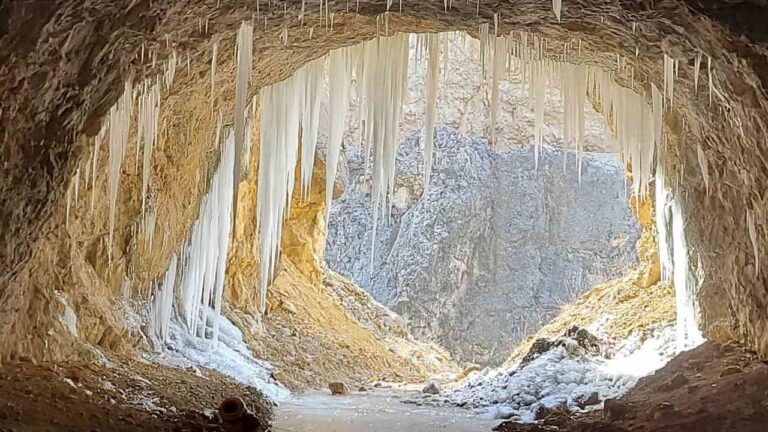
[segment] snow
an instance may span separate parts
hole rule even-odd
[[[216,315],[214,310],[209,309],[207,316],[210,320],[206,328],[211,333],[212,321],[219,321],[219,339],[218,344],[209,339],[196,337],[187,332],[186,327],[176,315],[170,322],[168,338],[165,344],[159,347],[157,353],[150,359],[167,365],[181,368],[200,367],[216,370],[229,377],[243,384],[257,388],[270,400],[277,402],[287,399],[290,393],[287,389],[271,377],[273,366],[268,362],[255,359],[244,341],[242,332],[228,319],[222,315]]]
[[[77,323],[77,317],[73,309],[69,305],[67,301],[66,296],[63,292],[59,291],[55,291],[55,295],[58,301],[63,305],[64,309],[63,313],[59,318],[60,323],[74,336],[78,336]]]
[[[458,387],[439,396],[443,401],[472,408],[478,413],[497,418],[514,418],[519,421],[532,422],[537,409],[542,406],[552,407],[566,404],[571,410],[579,411],[577,402],[597,391],[601,400],[620,397],[634,386],[640,378],[649,374],[666,364],[676,353],[675,346],[676,335],[674,326],[668,326],[657,330],[645,340],[641,340],[640,335],[635,335],[622,342],[610,359],[599,357],[580,357],[570,354],[566,347],[557,347],[542,354],[523,367],[488,369],[480,373],[474,373]],[[585,409],[597,409],[600,404]]]

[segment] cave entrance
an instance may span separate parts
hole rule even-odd
[[[103,38],[88,22],[56,16],[39,38],[60,41],[67,50],[42,50],[31,61],[68,66],[41,69],[26,86],[10,78],[14,108],[0,114],[31,114],[8,124],[8,181],[17,196],[2,208],[11,235],[2,238],[10,290],[3,297],[4,358],[11,358],[10,375],[63,395],[77,391],[77,407],[113,413],[116,399],[128,417],[118,416],[122,429],[133,429],[137,419],[164,426],[178,418],[174,399],[187,406],[186,419],[219,422],[243,409],[240,401],[227,398],[218,419],[197,415],[222,397],[241,391],[266,420],[268,405],[258,391],[243,392],[224,375],[278,398],[288,392],[328,386],[334,393],[357,393],[348,398],[303,399],[323,415],[351,401],[352,412],[385,407],[390,394],[373,392],[395,381],[428,380],[412,392],[411,406],[431,405],[429,410],[397,408],[394,418],[416,414],[431,424],[452,423],[467,410],[438,421],[430,416],[456,405],[498,419],[536,420],[567,409],[586,411],[627,390],[678,342],[675,352],[699,341],[696,305],[705,265],[723,260],[697,251],[686,235],[687,213],[731,207],[742,195],[731,190],[718,201],[705,199],[721,172],[706,167],[723,152],[716,140],[685,147],[681,136],[723,133],[724,121],[693,107],[694,127],[676,109],[674,80],[682,76],[687,104],[706,69],[710,99],[723,104],[747,145],[764,124],[728,99],[731,87],[750,92],[757,81],[747,70],[744,82],[714,79],[740,67],[724,62],[711,66],[702,52],[681,55],[674,46],[690,30],[697,47],[724,53],[718,33],[684,7],[625,11],[619,3],[585,5],[579,21],[560,25],[560,2],[554,2],[556,21],[547,4],[523,4],[531,13],[509,13],[510,5],[462,3],[450,11],[419,1],[408,14],[389,13],[394,2],[364,2],[360,15],[343,13],[340,1],[305,23],[304,2],[285,1],[259,11],[260,2],[199,3],[167,8],[168,2],[138,2],[125,17],[109,10],[89,10],[111,38]],[[346,259],[335,247],[344,235],[344,213],[328,208],[337,182],[347,187],[337,201],[349,203],[353,191],[371,195],[360,237],[373,245]],[[11,379],[1,381],[10,415],[0,418],[0,426],[47,417],[58,424],[71,408],[24,404],[27,393]],[[636,267],[597,263],[553,239],[581,242],[595,233],[622,254],[631,253],[633,226]],[[616,193],[615,211],[636,216],[622,228],[598,219],[611,213],[603,195],[586,194],[597,165],[619,167],[606,190]],[[424,308],[416,294],[423,268],[408,267],[434,255],[442,235],[452,250],[426,269],[426,276],[447,276],[447,282],[427,287],[439,294]],[[331,223],[328,261],[351,262],[352,272],[374,295],[407,318],[403,320],[348,281],[323,267],[324,224]],[[539,271],[530,293],[484,305],[486,291]],[[748,232],[755,261],[759,259],[760,206],[753,202],[734,229]],[[754,346],[763,317],[748,300],[734,316]],[[662,383],[667,394],[715,387],[675,375]],[[472,27],[480,45],[457,34],[404,35],[395,29],[417,31]],[[517,215],[535,229],[529,240],[505,233]],[[282,405],[280,430],[304,411],[300,403]],[[476,305],[476,317],[466,321],[454,311],[465,295]],[[145,46],[136,32],[121,32],[138,19],[156,38]],[[373,415],[354,430],[401,427]],[[99,359],[88,367],[76,363],[63,370],[34,362]],[[111,87],[126,64],[141,82]],[[51,161],[16,146],[27,138],[40,145]],[[439,347],[412,337],[411,332],[451,347],[462,368]],[[452,57],[464,55],[477,68],[469,73],[451,65]],[[24,6],[0,14],[26,24],[29,10]],[[523,242],[542,236],[554,258]],[[752,298],[751,285],[729,290],[732,298]],[[584,229],[556,225],[590,216]],[[52,179],[31,188],[25,178],[33,174]],[[58,83],[51,71],[82,71]],[[412,223],[422,221],[431,228],[421,240]],[[13,38],[12,58],[31,39]],[[94,58],[103,60],[98,77],[87,73]],[[89,45],[82,58],[67,49],[79,43]],[[665,402],[651,420],[677,411]],[[423,101],[411,100],[410,85],[423,90]],[[745,372],[731,364],[717,379]],[[610,421],[627,406],[605,407]],[[501,338],[521,342],[504,348],[490,339]],[[566,296],[542,294],[557,283]],[[355,407],[353,398],[369,392],[376,394]],[[511,317],[506,301],[527,313]],[[450,372],[456,381],[432,379],[440,372]],[[115,416],[103,415],[93,424],[111,424]],[[610,359],[600,329],[610,335]],[[521,193],[516,189],[529,180],[536,184]],[[524,250],[540,252],[537,259],[523,257]],[[13,72],[29,65],[14,58]],[[468,236],[471,242],[453,241],[451,235]],[[457,79],[443,90],[441,77]],[[110,55],[124,48],[135,57]],[[254,34],[263,39],[255,57]],[[728,266],[744,264],[742,252]],[[515,274],[508,263],[527,265]],[[479,343],[460,346],[468,335]],[[726,316],[710,308],[709,319]],[[623,19],[605,19],[607,9]],[[95,368],[105,376],[89,380]],[[447,222],[471,220],[457,228]],[[8,27],[14,38],[25,32]],[[620,157],[605,156],[612,147]]]
[[[462,33],[444,33],[437,36],[440,42],[434,158],[428,186],[424,172],[425,117],[429,62],[418,35],[412,35],[408,91],[399,128],[403,137],[398,149],[392,209],[374,229],[371,165],[364,146],[359,145],[361,109],[352,106],[343,143],[339,175],[343,180],[344,194],[332,203],[325,257],[328,267],[353,281],[407,320],[409,330],[422,339],[438,342],[462,362],[496,366],[506,361],[514,347],[560,313],[564,307],[596,285],[615,279],[639,265],[636,248],[642,229],[629,203],[631,192],[615,140],[610,139],[605,120],[588,102],[584,107],[583,154],[564,145],[562,88],[552,85],[541,96],[543,135],[538,138],[532,83],[520,66],[505,66],[503,76],[498,77],[498,93],[494,95],[492,79],[484,70],[481,42]],[[543,149],[535,147],[540,138]]]

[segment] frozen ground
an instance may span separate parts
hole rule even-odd
[[[378,389],[370,392],[355,393],[345,396],[331,396],[327,393],[317,393],[293,397],[276,408],[276,422],[272,429],[276,432],[391,432],[398,431],[441,432],[472,432],[488,430],[497,425],[499,421],[481,417],[466,410],[454,407],[442,407],[422,406],[401,403],[403,399],[417,397],[418,393]]]
[[[493,418],[513,418],[519,421],[533,421],[536,411],[542,406],[552,407],[566,405],[572,410],[579,410],[578,403],[596,392],[601,402],[585,409],[594,409],[600,407],[604,399],[619,397],[633,387],[640,378],[651,373],[665,364],[676,354],[675,330],[672,325],[658,330],[642,342],[638,336],[622,342],[609,358],[577,356],[573,355],[568,347],[557,347],[542,354],[523,367],[489,369],[473,374],[457,388],[429,398],[427,403],[452,404],[472,408],[474,412]]]
[[[173,366],[184,368],[193,367],[202,367],[216,370],[243,384],[255,387],[270,399],[277,402],[288,398],[290,393],[285,387],[271,377],[272,365],[268,362],[256,359],[251,355],[250,351],[244,341],[242,333],[233,323],[223,316],[219,317],[220,331],[218,343],[214,344],[212,340],[196,337],[189,334],[185,326],[174,316],[171,320],[168,341],[156,353],[150,360]]]

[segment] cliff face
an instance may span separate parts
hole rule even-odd
[[[349,183],[343,195],[333,204],[325,255],[329,267],[349,277],[408,320],[410,329],[422,338],[438,341],[460,359],[473,362],[501,363],[515,344],[556,315],[560,307],[598,283],[614,277],[636,263],[635,244],[641,231],[627,204],[623,168],[615,155],[585,154],[580,184],[575,169],[575,154],[569,152],[570,163],[564,175],[562,150],[545,150],[536,171],[531,149],[491,151],[484,140],[469,138],[448,127],[438,128],[436,144],[438,155],[429,187],[423,193],[422,162],[417,134],[404,141],[399,151],[396,202],[390,222],[382,222],[377,230],[371,259],[372,209],[368,195],[370,187],[362,166],[362,153],[351,147],[347,152]]]

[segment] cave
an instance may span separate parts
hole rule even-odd
[[[768,378],[768,313],[764,257],[768,62],[768,6],[762,1],[540,2],[344,0],[207,0],[57,1],[27,0],[0,4],[0,127],[2,158],[0,222],[0,430],[323,430],[323,422],[350,415],[363,419],[346,430],[446,430],[531,430],[764,430],[768,425],[765,389]],[[512,237],[521,231],[503,218],[552,194],[552,183],[533,185],[531,193],[510,196],[525,174],[539,178],[565,164],[559,203],[591,189],[595,200],[605,197],[590,176],[602,149],[618,153],[610,162],[617,169],[610,187],[623,204],[570,208],[593,224],[618,211],[633,218],[623,230],[632,241],[616,242],[637,261],[598,279],[577,275],[579,286],[556,311],[534,306],[536,327],[501,332],[504,348],[444,346],[498,322],[489,306],[473,293],[487,319],[468,329],[438,297],[420,319],[411,296],[434,289],[421,287],[395,299],[375,276],[376,253],[392,255],[391,228],[416,201],[432,197],[431,208],[492,208],[482,236],[506,262],[522,263],[520,243]],[[349,226],[339,209],[360,184],[365,183],[367,242],[338,241]],[[594,334],[594,313],[614,312],[611,334],[637,348],[629,354],[618,348],[600,364],[583,359],[605,356],[603,343]],[[502,198],[480,196],[470,183],[488,184],[488,179],[460,167],[468,149],[494,163],[493,175]],[[633,379],[616,371],[652,365],[645,348],[662,340],[675,347],[662,362]],[[416,270],[433,278],[464,265],[459,259]],[[474,47],[473,72],[466,75],[457,45]],[[450,336],[437,340],[424,315],[441,315],[440,329]],[[522,149],[498,149],[512,134],[526,137]],[[368,281],[335,272],[351,262]],[[526,97],[509,104],[513,76]],[[401,258],[409,263],[430,253],[414,247]],[[470,190],[470,195],[448,196],[441,186]],[[402,168],[419,183],[402,188]],[[479,105],[488,112],[480,122],[469,115]],[[541,272],[563,282],[562,274],[549,268]],[[553,98],[563,112],[546,114]],[[527,167],[513,167],[516,150]],[[444,178],[451,169],[471,177]],[[413,161],[402,161],[399,151],[411,151]],[[411,136],[400,123],[419,125]],[[376,272],[399,277],[401,268]],[[551,147],[553,136],[570,150]],[[588,140],[595,123],[601,139]],[[382,414],[407,415],[409,423]],[[422,247],[436,247],[429,236]]]

